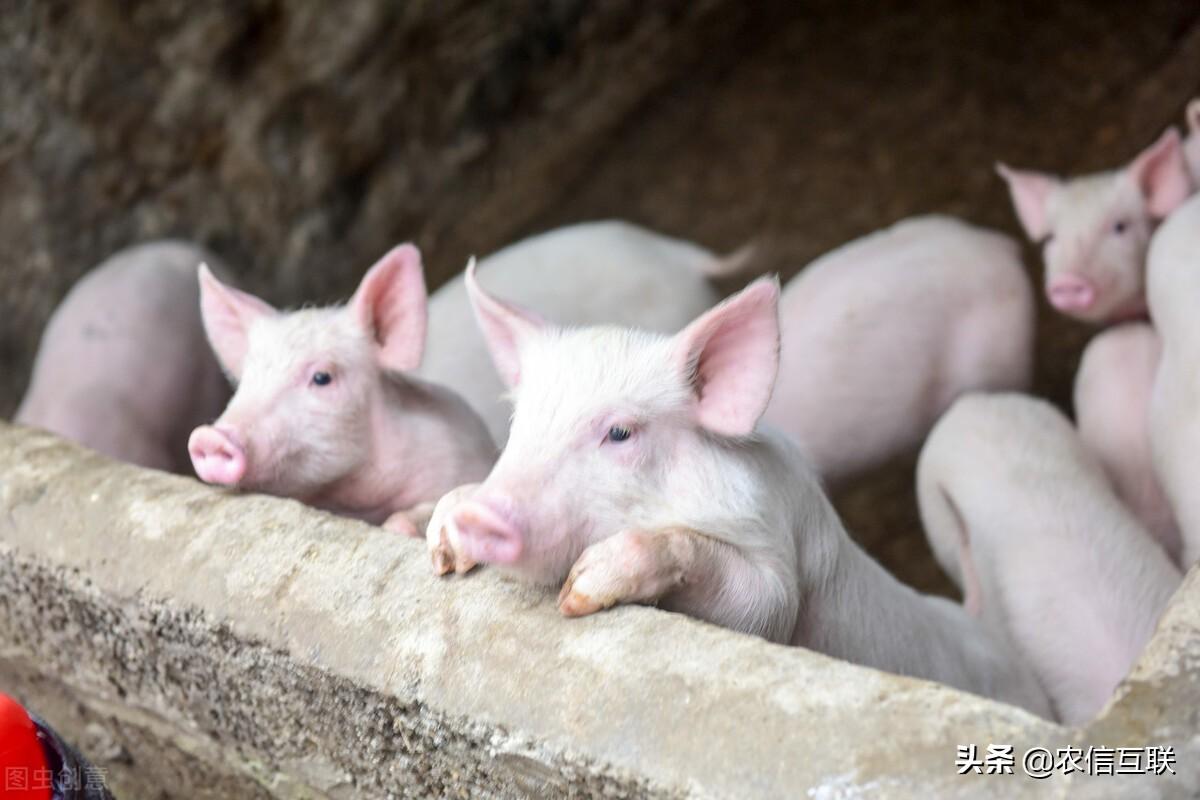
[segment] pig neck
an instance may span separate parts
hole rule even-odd
[[[960,627],[973,625],[965,613],[941,601],[919,593],[897,580],[849,538],[830,506],[828,512],[833,518],[827,529],[833,542],[809,542],[805,548],[821,547],[816,569],[801,572],[801,609],[792,642],[838,658],[894,672],[933,678],[921,665],[936,664],[944,655],[957,662],[962,651]]]
[[[367,451],[361,464],[353,473],[325,490],[311,503],[379,524],[393,513],[425,503],[435,502],[445,493],[462,484],[482,481],[497,457],[497,450],[481,418],[455,392],[406,374],[382,373],[377,397],[372,400]]]

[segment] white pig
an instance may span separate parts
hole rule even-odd
[[[1200,469],[1200,301],[1200,195],[1188,201],[1162,225],[1152,241],[1148,261],[1148,298],[1152,317],[1162,341],[1162,354],[1150,404],[1150,431],[1153,459],[1159,478],[1175,513],[1183,541],[1180,563],[1186,569],[1200,559],[1200,493],[1195,488]]]
[[[1084,445],[1097,458],[1112,482],[1116,492],[1153,537],[1161,544],[1173,562],[1178,563],[1181,545],[1180,535],[1169,503],[1154,470],[1150,448],[1149,427],[1149,406],[1161,350],[1159,337],[1148,323],[1125,323],[1102,332],[1091,340],[1085,350],[1075,379],[1074,402],[1077,428]]]
[[[749,247],[723,259],[689,242],[660,235],[623,221],[601,221],[567,226],[522,240],[485,258],[480,264],[513,301],[531,307],[566,325],[619,324],[660,332],[674,332],[721,298],[709,281],[742,271],[750,257]],[[426,354],[419,375],[454,389],[482,414],[494,439],[501,444],[507,439],[510,407],[502,396],[503,389],[474,320],[461,274],[432,294],[429,306],[429,336]]]
[[[1158,618],[1182,578],[1180,573],[1113,492],[1104,472],[1086,451],[1067,419],[1050,404],[1025,395],[965,395],[935,426],[918,460],[917,479],[921,515],[929,541],[940,564],[964,592],[964,606],[998,637],[1007,636],[1037,674],[1061,721],[1074,725],[1088,721],[1100,711],[1152,634]]]
[[[195,429],[188,444],[196,474],[207,482],[295,498],[309,504],[417,535],[434,501],[451,488],[486,475],[497,453],[481,419],[455,393],[411,375],[420,362],[425,338],[426,297],[420,253],[413,245],[400,245],[370,268],[348,305],[281,312],[255,297],[222,284],[205,269],[199,271],[204,326],[219,360],[238,388],[216,423]]]
[[[229,397],[229,389],[205,341],[200,318],[195,272],[198,263],[214,257],[197,246],[178,241],[158,241],[127,248],[106,259],[75,285],[55,311],[42,336],[29,387],[14,418],[17,422],[49,430],[121,461],[178,473],[188,470],[187,437],[193,426],[216,415]]]
[[[825,481],[833,485],[916,448],[942,412],[963,392],[981,389],[1025,389],[1030,383],[1033,360],[1034,296],[1015,242],[1006,236],[942,216],[926,216],[904,221],[841,247],[814,261],[786,286],[780,302],[782,345],[780,375],[764,419],[801,442]]]
[[[776,642],[797,644],[873,667],[936,680],[1047,713],[1045,700],[1032,676],[999,641],[991,639],[952,602],[919,594],[895,580],[849,538],[801,451],[784,435],[754,430],[770,395],[778,364],[777,281],[762,278],[670,337],[616,326],[559,328],[483,292],[470,266],[466,284],[498,371],[513,393],[515,407],[510,438],[496,466],[480,487],[452,492],[436,508],[427,536],[437,570],[461,561],[491,563],[524,580],[561,587],[559,609],[567,616],[583,616],[620,603],[652,603]]]
[[[996,170],[1007,181],[1015,211],[1027,235],[1035,243],[1044,242],[1045,292],[1052,307],[1069,316],[1096,324],[1137,317],[1145,313],[1145,261],[1148,244],[1156,224],[1181,204],[1194,190],[1177,129],[1171,128],[1123,169],[1066,179],[1034,171],[1016,170],[999,163]]]

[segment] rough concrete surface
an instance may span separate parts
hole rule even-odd
[[[96,757],[123,796],[254,797],[885,797],[1187,797],[1200,787],[1200,574],[1193,572],[1144,658],[1101,719],[1082,731],[1062,728],[1017,709],[921,681],[893,676],[730,632],[654,609],[627,608],[580,620],[561,619],[547,593],[481,573],[445,581],[431,576],[422,543],[275,498],[231,495],[186,479],[112,463],[48,435],[0,424],[0,680]],[[1020,776],[957,776],[956,744],[1004,743],[1023,749],[1092,741],[1108,745],[1168,743],[1178,752],[1178,777],[1039,781]]]

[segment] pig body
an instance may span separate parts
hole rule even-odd
[[[479,265],[513,302],[535,308],[557,323],[575,325],[616,324],[660,332],[674,332],[721,298],[709,280],[737,271],[745,259],[738,255],[724,259],[691,243],[663,236],[622,221],[599,221],[564,227],[520,241],[485,258]],[[461,274],[432,294],[429,307],[429,338],[426,357],[418,374],[429,380],[453,388],[482,414],[494,439],[502,445],[508,436],[510,407],[501,395],[504,391],[473,318],[464,282]]]
[[[412,375],[424,348],[426,299],[419,251],[404,244],[387,254],[368,272],[348,305],[281,312],[255,297],[223,285],[203,269],[200,276],[204,322],[210,341],[238,388],[219,419],[192,432],[189,448],[197,475],[207,482],[295,498],[311,505],[418,535],[434,500],[455,486],[484,477],[497,453],[481,419],[453,392]]]
[[[1162,353],[1151,399],[1150,412],[1150,430],[1153,459],[1159,479],[1175,513],[1182,537],[1181,565],[1186,569],[1200,559],[1200,494],[1196,490],[1195,481],[1200,472],[1200,316],[1197,312],[1197,300],[1200,296],[1200,197],[1194,197],[1170,217],[1157,232],[1151,246],[1148,262],[1148,298],[1156,329],[1162,341]]]
[[[970,395],[959,400],[935,427],[919,457],[917,479],[921,514],[929,540],[940,564],[963,590],[965,607],[997,637],[1007,637],[1036,673],[1062,721],[1077,725],[1098,714],[1150,637],[1162,611],[1182,576],[1113,492],[1100,466],[1091,458],[1064,416],[1046,402],[1019,395]]]
[[[803,444],[823,478],[833,484],[917,448],[940,414],[963,392],[984,389],[1025,389],[1030,383],[1033,358],[1034,296],[1014,242],[1010,238],[945,217],[931,216],[905,221],[839,248],[813,262],[785,287],[780,303],[782,343],[779,379],[765,419]]]
[[[1101,332],[1090,341],[1083,355],[1074,385],[1074,404],[1079,435],[1086,447],[1100,463],[1112,482],[1116,493],[1164,549],[1173,562],[1178,563],[1181,546],[1180,534],[1170,505],[1155,473],[1150,446],[1149,413],[1152,392],[1161,352],[1161,343],[1153,328],[1148,323],[1126,323]]]
[[[997,170],[1007,182],[1017,215],[1031,242],[1044,243],[1045,293],[1052,307],[1069,316],[1096,324],[1139,317],[1145,314],[1145,261],[1149,240],[1157,224],[1179,206],[1194,190],[1178,130],[1171,128],[1123,169],[1065,179],[1045,173],[1013,169],[999,163]]]
[[[17,422],[49,430],[121,461],[178,473],[188,469],[187,438],[192,428],[218,413],[230,395],[227,384],[204,339],[195,274],[198,263],[214,258],[198,247],[179,241],[158,241],[128,248],[108,258],[77,283],[55,311],[42,337],[28,390],[14,418]]]
[[[567,617],[592,613],[619,603],[651,603],[778,642],[802,645],[865,665],[935,680],[1047,713],[1045,699],[1028,670],[951,602],[921,595],[897,582],[849,539],[802,451],[783,434],[754,429],[770,394],[778,359],[777,283],[761,279],[671,337],[616,327],[557,329],[482,292],[469,271],[468,284],[497,367],[516,400],[510,439],[496,466],[481,486],[460,488],[437,505],[427,534],[437,571],[472,562],[490,563],[524,580],[561,587],[558,606]]]

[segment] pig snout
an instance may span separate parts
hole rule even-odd
[[[202,426],[195,429],[189,438],[188,449],[197,477],[208,483],[235,487],[246,475],[247,461],[245,451],[235,434],[231,431],[213,426]]]
[[[453,513],[453,521],[458,532],[460,547],[466,556],[477,563],[512,564],[521,557],[525,543],[524,527],[519,521],[512,502],[506,496],[487,494],[462,503]]]
[[[1086,311],[1092,306],[1096,299],[1096,290],[1092,282],[1078,275],[1063,275],[1052,279],[1048,283],[1046,290],[1047,297],[1052,306],[1060,311],[1068,313]]]

